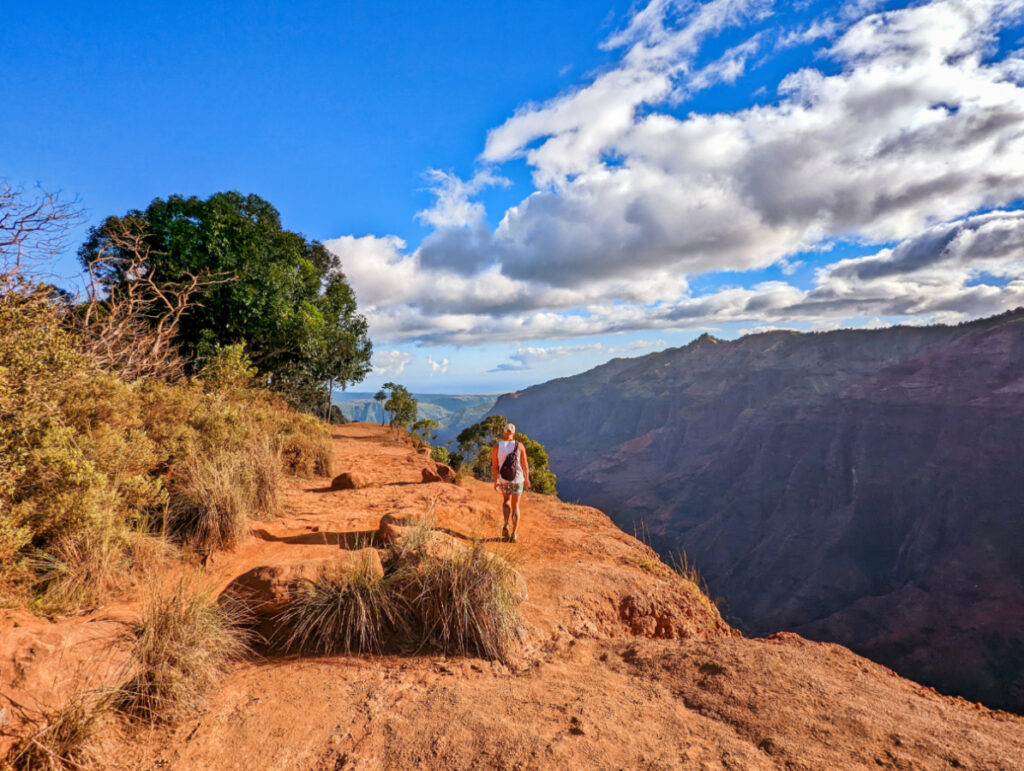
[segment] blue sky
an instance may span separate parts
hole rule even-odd
[[[204,195],[229,188],[258,194],[278,206],[285,226],[322,241],[339,254],[371,323],[378,369],[358,390],[396,379],[418,392],[500,392],[580,371],[606,360],[685,343],[705,330],[724,338],[767,327],[810,329],[963,320],[1024,305],[1024,70],[1023,3],[1013,0],[772,4],[765,0],[640,3],[181,3],[175,4],[23,3],[7,14],[0,38],[5,109],[0,117],[0,177],[79,198],[91,223],[173,193]],[[72,246],[53,269],[71,282],[76,269]]]

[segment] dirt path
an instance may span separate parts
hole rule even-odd
[[[661,564],[650,549],[617,529],[601,511],[527,493],[518,545],[500,544],[499,496],[486,483],[421,483],[422,471],[433,463],[372,424],[347,424],[334,431],[338,470],[362,475],[371,485],[360,490],[330,490],[328,481],[289,480],[284,494],[288,514],[272,522],[253,523],[254,537],[233,552],[216,554],[207,566],[208,581],[218,589],[251,568],[272,560],[322,557],[371,543],[384,514],[405,517],[431,512],[439,528],[462,539],[476,538],[515,561],[530,593],[522,608],[531,632],[521,660],[511,667],[478,659],[426,655],[256,659],[229,674],[200,714],[172,729],[139,733],[106,747],[109,767],[125,769],[408,769],[413,768],[786,769],[1024,769],[1024,719],[939,695],[834,645],[812,643],[788,634],[765,640],[742,639],[722,621],[708,599]]]

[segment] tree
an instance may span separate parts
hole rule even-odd
[[[356,302],[337,257],[319,243],[282,228],[278,210],[258,196],[225,191],[206,198],[176,196],[154,199],[144,211],[132,210],[123,217],[108,217],[100,226],[92,228],[78,255],[84,266],[93,265],[100,254],[113,258],[97,266],[96,275],[108,292],[116,295],[130,280],[118,258],[127,258],[114,238],[127,220],[137,221],[145,236],[146,272],[158,285],[183,283],[190,276],[207,274],[232,280],[200,287],[193,296],[194,306],[180,319],[176,341],[187,359],[194,363],[202,354],[218,345],[245,343],[247,353],[276,389],[284,391],[295,404],[317,412],[326,413],[334,384],[344,388],[368,374],[371,349],[364,317],[356,312]]]
[[[43,260],[60,252],[63,248],[68,231],[81,220],[81,214],[76,201],[62,201],[59,193],[52,193],[42,190],[32,197],[27,196],[22,188],[13,187],[4,179],[0,179],[0,282],[7,282],[21,270],[26,260]]]
[[[412,426],[411,430],[414,434],[418,435],[424,442],[428,443],[437,437],[436,431],[440,428],[439,422],[429,418],[418,419]]]
[[[389,424],[394,428],[405,428],[416,421],[418,410],[417,401],[404,386],[389,382],[384,384],[384,389],[389,392],[389,396],[383,407],[391,414]]]
[[[491,450],[502,436],[504,427],[508,422],[504,415],[492,415],[460,432],[458,436],[460,463],[469,463],[474,476],[483,480],[491,480]],[[529,465],[531,488],[534,492],[557,495],[556,485],[557,475],[549,468],[549,458],[545,447],[522,432],[516,432],[513,438],[523,444]]]
[[[386,424],[386,411],[383,406],[384,403],[387,398],[387,395],[384,390],[379,390],[373,398],[381,405],[382,413],[382,425]]]

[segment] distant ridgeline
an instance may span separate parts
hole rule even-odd
[[[547,447],[563,498],[601,507],[628,533],[643,527],[663,554],[684,549],[731,614],[755,634],[789,628],[814,639],[836,641],[926,684],[995,706],[1024,711],[1024,308],[962,325],[805,333],[774,331],[725,342],[706,335],[684,347],[611,362],[584,373],[502,396],[493,407]]]
[[[437,438],[432,444],[442,445],[454,439],[461,430],[477,422],[490,411],[498,395],[422,394],[413,394],[418,404],[418,417],[436,420],[440,425]],[[384,420],[382,403],[374,400],[372,392],[335,392],[334,403],[338,405],[347,420],[379,423]]]

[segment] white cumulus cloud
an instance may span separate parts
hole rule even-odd
[[[707,39],[771,13],[771,3],[759,0],[652,0],[605,47],[622,52],[617,64],[579,87],[543,103],[527,105],[487,134],[479,171],[466,182],[448,173],[430,172],[437,202],[419,217],[435,229],[416,250],[395,237],[349,236],[325,242],[340,257],[377,338],[396,342],[467,344],[579,337],[635,330],[688,328],[725,321],[838,323],[842,318],[899,315],[944,319],[993,313],[1021,304],[1020,211],[999,209],[1019,200],[1024,184],[1024,59],[1020,51],[997,55],[997,35],[1024,19],[1024,0],[937,0],[877,14],[873,0],[846,5],[838,14],[799,29],[753,34],[701,67],[693,66]],[[811,42],[828,66],[806,67],[782,78],[773,102],[725,113],[677,115],[673,108],[697,90],[738,78],[757,56]],[[757,271],[776,265],[788,277],[801,265],[797,255],[815,250],[825,254],[834,241],[899,245],[862,258],[838,260],[819,269],[811,289],[776,280],[694,296],[690,279],[705,273]],[[507,184],[496,168],[513,159],[526,159],[537,190],[506,211],[493,231],[476,196],[487,186]],[[508,366],[530,366],[526,347]]]
[[[443,358],[440,362],[436,362],[431,356],[428,356],[428,362],[430,369],[430,375],[432,376],[441,374],[442,375],[446,373],[449,365],[449,360],[447,357]]]
[[[373,369],[373,374],[383,376],[396,376],[401,374],[411,359],[411,354],[395,349],[397,350],[379,350],[374,352],[371,361]]]

